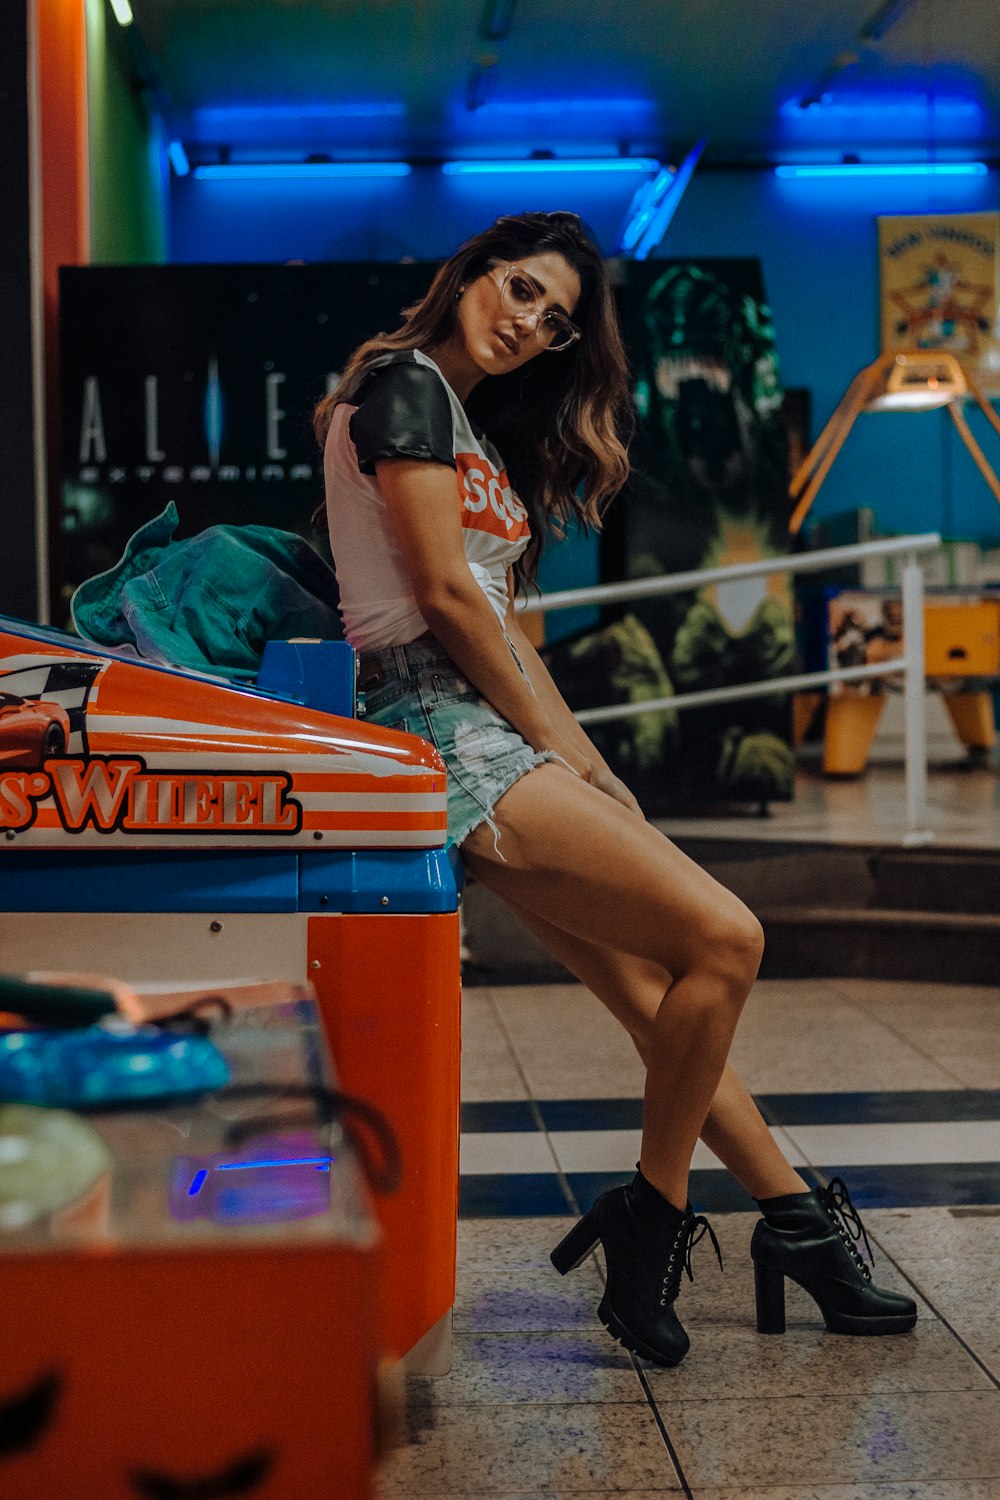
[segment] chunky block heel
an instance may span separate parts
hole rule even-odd
[[[551,1263],[562,1276],[579,1266],[586,1257],[596,1246],[600,1237],[595,1216],[592,1211],[582,1217],[550,1254]]]
[[[757,1333],[777,1336],[786,1332],[784,1278],[783,1272],[755,1262],[754,1272]]]
[[[826,1188],[759,1201],[765,1216],[755,1225],[750,1251],[754,1262],[757,1324],[760,1333],[784,1333],[784,1278],[801,1286],[815,1301],[830,1332],[858,1336],[904,1333],[914,1329],[917,1317],[916,1303],[909,1296],[874,1285],[868,1263],[857,1248],[860,1241],[872,1256],[867,1235],[842,1179],[834,1179]]]

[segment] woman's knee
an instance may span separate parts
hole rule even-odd
[[[764,934],[760,922],[748,908],[735,898],[731,899],[704,913],[695,935],[693,967],[708,972],[723,980],[739,994],[742,1002],[756,978],[764,952]]]

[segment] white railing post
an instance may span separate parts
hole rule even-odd
[[[904,745],[906,820],[904,843],[910,845],[928,842],[934,838],[927,826],[927,751],[925,666],[924,583],[922,570],[915,553],[906,553],[902,576],[902,624],[904,639]]]

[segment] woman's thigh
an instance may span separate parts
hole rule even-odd
[[[659,964],[568,933],[529,908],[508,898],[507,904],[549,952],[597,997],[630,1034],[644,1062],[650,1033],[658,1010],[672,979]]]
[[[604,793],[557,765],[542,765],[521,778],[497,802],[493,815],[501,833],[497,846],[489,829],[477,828],[461,846],[462,859],[472,874],[502,897],[537,914],[565,933],[650,961],[677,978],[703,965],[746,968],[760,941],[759,925],[742,903],[651,826]]]

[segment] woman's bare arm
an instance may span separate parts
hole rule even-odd
[[[516,666],[499,622],[485,594],[475,580],[466,560],[456,499],[454,472],[446,465],[394,457],[376,462],[376,476],[420,611],[429,628],[464,675],[536,751],[556,750],[578,773],[590,779],[591,761],[557,731],[545,702],[535,694]]]
[[[536,694],[562,744],[560,752],[568,757],[570,753],[586,762],[589,768],[586,774],[587,779],[641,816],[639,804],[624,783],[614,775],[566,703],[544,663],[524,633],[515,610],[513,574],[508,570],[508,602],[505,628],[529,677]]]

